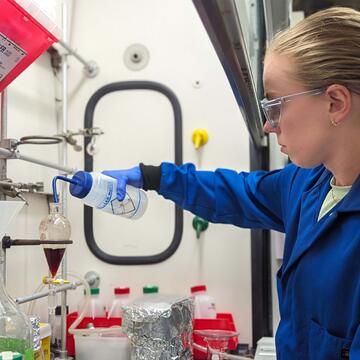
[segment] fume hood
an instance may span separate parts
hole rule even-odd
[[[266,41],[270,40],[277,31],[289,25],[289,19],[291,0],[276,1],[272,0],[254,0],[249,2],[234,0],[213,0],[209,1],[199,0],[193,0],[195,5],[224,69],[247,126],[251,140],[257,148],[266,145],[265,135],[262,128],[263,121],[258,101],[262,94],[262,61],[266,45]]]
[[[267,170],[269,166],[269,158],[267,137],[263,130],[263,119],[259,104],[263,94],[262,81],[262,64],[267,42],[273,37],[275,33],[290,24],[291,0],[253,0],[249,1],[233,0],[192,0],[195,6],[221,63],[232,89],[235,98],[247,127],[251,141],[250,146],[250,156],[251,170],[263,169]],[[253,341],[254,345],[262,336],[273,336],[273,329],[271,279],[270,237],[268,231],[258,230],[251,230],[252,297]]]

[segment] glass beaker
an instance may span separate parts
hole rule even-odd
[[[194,333],[202,337],[206,343],[207,347],[207,360],[221,360],[225,358],[220,354],[224,354],[228,350],[229,344],[229,340],[239,335],[239,333],[234,331],[224,330],[219,330],[208,329],[204,330],[194,330]]]

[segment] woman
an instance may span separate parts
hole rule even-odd
[[[276,335],[277,360],[310,359],[322,360],[343,359],[360,359],[360,93],[360,12],[346,8],[331,8],[312,15],[295,26],[280,33],[275,37],[266,53],[263,79],[266,98],[260,102],[267,120],[264,126],[264,131],[275,133],[282,152],[288,155],[293,163],[280,171],[240,173],[220,168],[214,172],[196,170],[192,164],[178,166],[166,162],[157,167],[143,165],[129,170],[107,171],[103,173],[118,179],[118,197],[123,198],[126,183],[149,190],[153,190],[182,207],[210,221],[233,224],[241,227],[270,229],[285,232],[286,236],[283,264],[277,276],[281,320]]]

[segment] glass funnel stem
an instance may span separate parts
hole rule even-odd
[[[56,300],[56,285],[50,282],[49,285],[48,305],[48,321],[50,325],[51,329],[51,343],[54,343],[55,338],[54,336],[55,320]]]

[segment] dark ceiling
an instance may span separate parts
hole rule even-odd
[[[301,10],[305,12],[305,16],[308,16],[313,13],[319,10],[327,8],[334,6],[341,6],[350,7],[355,9],[360,10],[360,0],[293,0],[293,11],[299,11]]]

